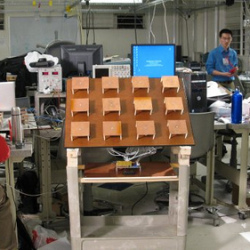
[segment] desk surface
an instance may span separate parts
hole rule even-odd
[[[35,114],[29,113],[26,114],[26,120],[24,125],[23,123],[23,128],[24,130],[28,130],[37,129],[37,126],[34,115]],[[5,116],[3,120],[3,123],[1,128],[0,126],[0,131],[4,132],[9,131],[9,121],[11,121],[11,116],[7,117]]]
[[[226,123],[215,121],[214,124],[214,129],[216,130],[231,129],[236,129],[234,130],[241,129],[250,129],[250,124],[249,122],[239,123],[241,124]]]
[[[214,130],[219,130],[226,129],[227,128],[227,124],[225,123],[219,122],[215,120],[214,125]]]
[[[25,143],[21,149],[16,149],[15,145],[11,145],[10,148],[11,152],[10,157],[14,158],[13,159],[21,157],[23,158],[28,157],[32,154],[32,150],[33,150],[32,144],[28,143],[26,143],[26,145]]]
[[[210,167],[210,172],[207,179],[208,186],[206,188],[206,193],[209,193],[210,199],[209,204],[211,204],[213,196],[213,187],[214,169],[219,175],[223,176],[235,184],[239,186],[238,205],[237,207],[240,213],[243,211],[248,211],[250,209],[246,203],[247,193],[247,180],[248,176],[247,172],[248,164],[248,153],[249,143],[250,123],[232,124],[233,123],[222,124],[224,123],[215,122],[215,130],[226,129],[232,129],[237,133],[241,134],[241,149],[239,153],[240,155],[240,169],[235,168],[235,167],[225,163],[220,158],[216,158],[213,162]],[[217,141],[217,147],[219,142]]]

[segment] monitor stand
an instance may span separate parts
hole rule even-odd
[[[86,63],[84,62],[78,62],[77,64],[77,68],[78,76],[86,76]]]

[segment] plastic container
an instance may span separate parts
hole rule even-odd
[[[231,105],[232,103],[231,110],[231,122],[235,124],[238,124],[242,122],[242,103],[243,97],[241,93],[238,89],[236,89],[233,94],[231,98]]]

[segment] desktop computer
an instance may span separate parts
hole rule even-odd
[[[207,110],[207,73],[205,72],[200,71],[198,72],[178,72],[177,74],[180,80],[182,80],[186,94],[188,103],[189,112],[191,113],[206,112]]]

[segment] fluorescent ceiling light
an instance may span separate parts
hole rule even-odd
[[[91,3],[96,4],[94,3],[103,4],[108,4],[106,3],[111,4],[136,4],[143,3],[143,0],[89,0],[90,5]],[[82,3],[87,2],[84,0],[82,0]]]

